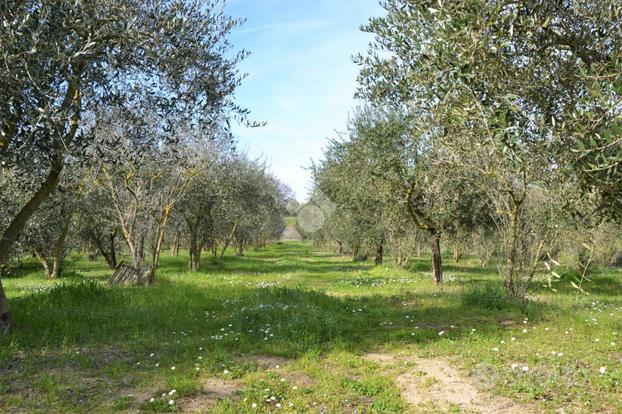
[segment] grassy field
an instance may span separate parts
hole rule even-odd
[[[151,287],[104,289],[103,284],[110,273],[101,262],[89,262],[77,255],[67,259],[68,278],[49,282],[35,265],[26,268],[22,277],[3,280],[11,302],[16,330],[10,338],[0,339],[0,412],[201,412],[226,413],[283,412],[343,413],[368,412],[388,413],[434,411],[437,407],[408,407],[394,379],[401,368],[386,369],[365,357],[372,352],[446,359],[482,388],[550,412],[563,407],[568,412],[622,412],[622,279],[619,271],[602,270],[586,287],[591,296],[578,297],[568,283],[558,283],[556,292],[542,288],[533,292],[527,309],[505,298],[498,289],[499,277],[495,268],[480,269],[469,259],[456,264],[446,260],[446,283],[442,291],[432,284],[427,259],[416,260],[411,270],[397,270],[390,263],[377,267],[318,250],[302,242],[288,242],[249,252],[248,257],[228,257],[223,261],[206,261],[200,273],[188,273],[185,256],[163,258],[158,283]]]

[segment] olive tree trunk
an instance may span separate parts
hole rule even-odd
[[[157,269],[159,263],[162,247],[164,243],[164,240],[167,223],[172,211],[172,205],[167,205],[163,208],[162,213],[161,220],[158,222],[156,234],[156,243],[153,251],[152,260],[149,272],[148,283],[151,284],[155,282]],[[141,244],[144,249],[144,235],[141,240]]]
[[[24,205],[13,219],[0,238],[0,263],[4,263],[8,259],[11,248],[23,230],[29,219],[56,187],[58,183],[62,169],[62,162],[57,162],[51,168],[46,179],[25,205]],[[10,315],[8,299],[2,286],[0,276],[0,333],[5,333],[10,331]]]
[[[224,258],[225,253],[228,247],[233,239],[235,232],[237,228],[238,223],[236,221],[233,226],[229,236],[225,242],[225,243],[221,252],[220,259]]]
[[[39,261],[43,267],[44,269],[46,279],[47,278],[51,278],[52,276],[51,268],[52,268],[49,260],[47,256],[37,248],[36,247],[33,251],[33,252],[35,256]]]
[[[68,79],[66,92],[60,107],[61,111],[67,116],[60,130],[66,131],[62,137],[62,143],[53,152],[51,167],[47,177],[30,199],[20,210],[13,219],[0,238],[0,264],[6,261],[13,245],[23,230],[29,219],[56,187],[59,181],[63,166],[63,159],[66,148],[70,147],[77,133],[80,118],[82,98],[80,85],[82,68],[78,65],[72,68],[74,72],[72,78]],[[10,315],[8,301],[0,279],[0,331],[8,332],[10,328]]]
[[[179,249],[181,236],[181,232],[180,231],[176,231],[175,236],[173,243],[171,247],[171,255],[177,257],[179,254]]]
[[[510,215],[509,232],[506,250],[506,275],[505,286],[508,293],[512,296],[516,296],[517,292],[514,277],[516,257],[518,245],[519,205],[514,205]]]
[[[440,244],[440,236],[439,232],[435,228],[430,230],[432,253],[432,261],[434,278],[435,284],[439,285],[443,283],[442,265],[442,258]]]
[[[416,187],[416,183],[412,182],[408,194],[408,209],[412,219],[416,226],[421,230],[429,231],[432,250],[432,264],[434,280],[437,285],[441,285],[443,282],[442,265],[442,260],[440,244],[440,233],[436,227],[428,222],[424,221],[424,214],[416,208],[412,201]]]
[[[384,250],[383,245],[379,244],[377,247],[376,254],[374,262],[375,262],[375,265],[381,265],[383,262],[383,256]]]
[[[191,271],[195,272],[199,270],[200,266],[200,262],[202,250],[203,247],[199,235],[199,230],[202,220],[202,214],[199,214],[193,219],[186,218],[186,223],[188,228],[189,236],[189,266]]]
[[[70,228],[72,217],[71,213],[66,216],[65,222],[62,229],[53,251],[53,264],[51,278],[59,278],[61,275],[65,252],[65,246],[67,237]]]
[[[107,236],[107,241],[108,247],[104,246],[104,238],[101,234],[96,234],[92,232],[90,236],[100,254],[103,256],[106,263],[110,269],[115,269],[117,266],[116,248],[115,243],[117,232],[116,228],[115,230],[109,232]]]
[[[0,278],[0,333],[5,334],[10,331],[10,316],[8,300],[5,293],[2,282]]]

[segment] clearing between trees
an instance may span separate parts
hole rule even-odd
[[[396,269],[391,262],[379,267],[315,248],[305,242],[285,242],[250,251],[246,257],[207,258],[197,274],[187,271],[187,254],[162,257],[161,279],[151,286],[103,288],[110,274],[103,260],[94,263],[77,254],[67,257],[67,279],[45,280],[42,270],[26,263],[22,275],[5,280],[15,318],[15,332],[0,343],[0,412],[208,412],[212,413],[273,412],[309,413],[364,412],[391,413],[412,412],[615,412],[622,409],[619,383],[622,373],[618,334],[622,329],[619,271],[601,270],[589,284],[590,297],[577,297],[575,289],[536,290],[526,308],[495,292],[499,275],[492,269],[478,268],[476,259],[467,258],[457,264],[446,258],[446,284],[440,290],[429,275],[429,258],[416,259],[409,269]]]

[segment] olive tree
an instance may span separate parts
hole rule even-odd
[[[222,200],[230,187],[227,179],[230,174],[228,160],[231,149],[229,144],[228,135],[216,135],[213,139],[197,148],[198,154],[195,167],[196,172],[190,179],[187,190],[183,195],[177,214],[187,235],[189,255],[189,266],[192,271],[199,271],[202,251],[207,244],[213,250],[218,238],[216,231],[217,226],[215,214],[216,207]]]
[[[223,15],[221,1],[195,0],[136,1],[132,0],[85,0],[71,1],[9,0],[0,4],[0,44],[3,69],[0,73],[0,151],[3,169],[11,169],[25,177],[41,177],[32,191],[2,230],[0,242],[0,262],[4,262],[29,219],[56,187],[68,156],[83,157],[90,142],[89,124],[96,110],[109,104],[128,107],[140,106],[153,108],[164,128],[171,129],[187,120],[197,123],[212,121],[224,111],[235,111],[243,116],[246,112],[234,106],[232,94],[240,79],[234,66],[246,53],[231,53],[227,34],[240,22]],[[0,321],[6,329],[9,325],[8,303],[0,283]]]
[[[620,33],[620,5],[579,0],[556,2],[527,1],[523,2],[466,0],[453,2],[390,0],[384,3],[388,16],[373,19],[363,29],[377,35],[369,54],[356,59],[362,65],[359,94],[375,102],[387,102],[414,113],[413,134],[428,137],[437,149],[440,162],[462,171],[468,181],[480,186],[496,209],[504,238],[506,262],[506,287],[511,294],[519,294],[514,280],[515,272],[528,249],[534,258],[550,232],[542,227],[542,236],[533,237],[530,206],[534,197],[555,206],[562,184],[583,183],[586,189],[599,192],[606,207],[608,195],[615,195],[616,156],[619,146],[617,123],[620,107],[618,90]]]

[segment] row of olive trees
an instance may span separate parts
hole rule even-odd
[[[62,200],[52,200],[60,182],[65,190],[74,190],[76,183],[65,171],[86,171],[96,169],[93,173],[101,178],[103,187],[122,176],[115,163],[101,163],[108,151],[117,149],[119,145],[129,148],[128,157],[133,163],[143,149],[156,169],[160,166],[158,157],[174,153],[184,134],[183,129],[208,130],[232,117],[245,120],[247,112],[235,104],[232,95],[242,78],[235,67],[247,52],[232,52],[228,33],[241,22],[223,14],[223,2],[219,0],[168,0],[158,1],[110,0],[41,1],[37,0],[9,0],[0,3],[0,64],[0,163],[3,186],[0,237],[0,265],[7,261],[31,219],[47,202],[51,206],[62,206]],[[180,170],[165,171],[172,174],[174,184],[163,189],[163,203],[140,212],[154,215],[160,226],[156,239],[162,240],[162,231],[166,226],[168,211],[186,185]],[[0,328],[8,330],[10,321],[8,301],[0,281]],[[47,228],[32,234],[47,246],[62,241],[64,231],[53,233],[59,237],[50,239]],[[66,226],[67,212],[60,207],[58,215],[46,206],[45,211],[58,220],[62,231]],[[130,231],[122,236],[130,243],[139,242]],[[128,167],[123,157],[118,168]],[[131,183],[125,190],[133,197]],[[119,203],[133,204],[130,200],[120,199]],[[20,191],[7,193],[9,187]],[[153,187],[161,184],[154,178]],[[100,133],[107,127],[110,133]]]
[[[272,176],[263,164],[233,150],[228,135],[223,131],[207,140],[188,131],[181,145],[177,146],[176,152],[140,150],[140,158],[130,158],[127,144],[134,142],[126,138],[120,140],[117,148],[108,151],[114,162],[102,155],[93,166],[64,169],[59,190],[51,194],[27,224],[12,255],[19,258],[31,253],[40,261],[48,278],[60,278],[65,254],[72,250],[84,250],[93,260],[101,255],[111,269],[117,266],[122,255],[128,255],[134,267],[147,269],[148,281],[154,283],[161,253],[166,244],[173,254],[177,256],[181,245],[187,246],[189,254],[189,269],[196,271],[200,269],[202,251],[206,248],[215,256],[223,257],[229,246],[235,246],[237,255],[242,255],[249,246],[262,246],[281,235],[284,229],[285,207],[291,191]],[[10,181],[5,178],[0,187],[9,190]],[[20,196],[20,190],[12,187],[9,193]],[[106,132],[114,121],[108,120]]]
[[[336,179],[339,194],[347,193],[348,186],[366,186],[374,196],[340,198],[333,195],[352,225],[379,224],[382,231],[369,232],[371,240],[388,239],[396,228],[379,218],[397,205],[411,217],[412,225],[431,238],[435,281],[441,282],[440,234],[459,240],[494,237],[504,261],[505,285],[511,295],[523,295],[546,252],[557,250],[561,229],[571,227],[586,235],[588,227],[602,219],[621,219],[622,101],[622,54],[622,5],[582,0],[555,2],[456,1],[452,2],[389,0],[383,3],[387,16],[372,19],[363,29],[376,36],[367,55],[356,57],[362,68],[359,78],[359,96],[369,102],[372,108],[356,116],[353,124],[368,123],[372,129],[357,126],[345,142],[333,144],[328,150],[327,161],[316,169],[316,184],[328,194]],[[368,174],[349,175],[343,163]]]

